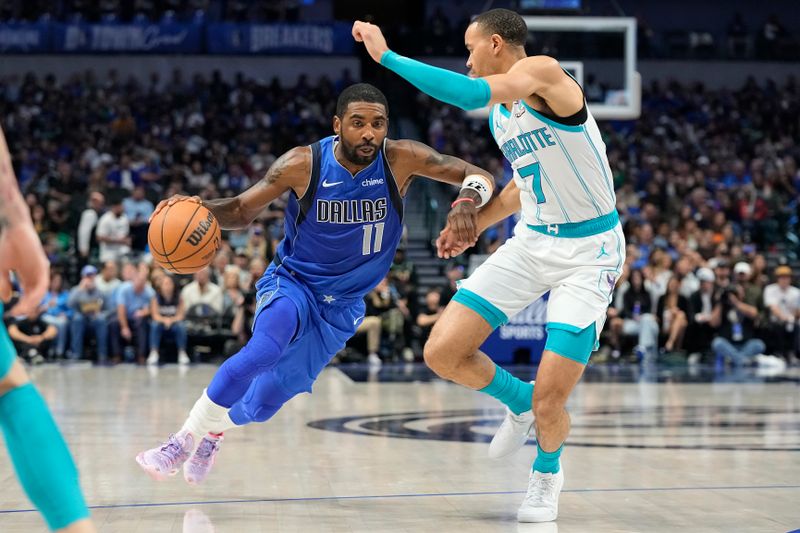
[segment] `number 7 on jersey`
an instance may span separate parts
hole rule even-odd
[[[532,192],[536,199],[536,204],[541,204],[546,202],[543,190],[541,184],[541,172],[540,163],[537,162],[518,169],[518,173],[523,180],[531,176],[533,177],[532,182]]]
[[[381,252],[384,229],[384,222],[381,222],[373,224],[367,224],[363,226],[362,255],[369,255],[372,253],[376,253]],[[373,226],[374,228],[374,245],[373,242]]]

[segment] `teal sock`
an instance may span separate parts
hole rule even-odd
[[[491,382],[479,391],[490,395],[507,405],[512,412],[518,415],[524,412],[531,410],[534,385],[523,381],[513,376],[500,366],[496,365],[496,372]]]
[[[54,530],[63,528],[81,519],[88,518],[89,514],[78,482],[78,473],[68,449],[43,399],[33,384],[29,383],[10,391],[0,397],[0,423],[11,459],[18,477],[28,497],[44,517],[48,527]]]
[[[554,474],[559,472],[560,468],[559,458],[563,449],[563,444],[555,452],[545,452],[537,443],[537,456],[533,464],[532,469],[543,473],[550,473]]]

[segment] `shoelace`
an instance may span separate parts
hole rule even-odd
[[[196,453],[197,458],[201,460],[206,461],[210,458],[218,444],[207,439],[203,439]]]
[[[183,452],[183,447],[178,441],[175,435],[171,435],[167,442],[161,447],[160,452],[162,452],[162,457],[169,466],[172,466]]]
[[[544,503],[544,495],[550,493],[554,489],[556,481],[554,475],[550,475],[546,477],[531,477],[531,483],[533,491],[529,485],[529,491],[524,502],[532,504]]]

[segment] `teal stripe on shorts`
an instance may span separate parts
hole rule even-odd
[[[548,334],[545,349],[584,365],[587,364],[591,354],[597,347],[597,335],[595,323],[582,330],[574,325],[552,322],[548,322],[546,328]]]
[[[0,379],[2,379],[9,371],[17,356],[16,351],[11,340],[8,335],[5,325],[0,320]],[[3,313],[3,305],[0,301],[0,317]]]
[[[453,297],[452,300],[457,302],[471,309],[480,315],[494,329],[508,322],[508,318],[502,311],[480,295],[464,288],[460,288]]]

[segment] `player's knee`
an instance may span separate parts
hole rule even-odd
[[[439,352],[436,345],[432,341],[429,337],[423,348],[423,359],[426,365],[433,371],[438,373],[437,369],[440,361]]]
[[[426,343],[423,349],[423,358],[427,366],[438,375],[445,378],[452,374],[453,369],[456,365],[454,360],[448,353],[445,343],[441,342],[440,338],[432,335]]]
[[[534,388],[534,397],[533,406],[534,414],[537,420],[544,424],[551,423],[557,419],[564,410],[565,400],[557,394],[544,392],[539,394],[539,387]]]
[[[278,405],[260,405],[256,407],[249,412],[246,413],[252,422],[261,423],[265,422],[271,418],[283,405],[282,403]]]
[[[223,363],[221,370],[225,371],[231,379],[235,381],[250,380],[258,374],[272,367],[279,359],[283,352],[283,347],[268,334],[261,332],[256,332],[247,344],[236,354]]]

